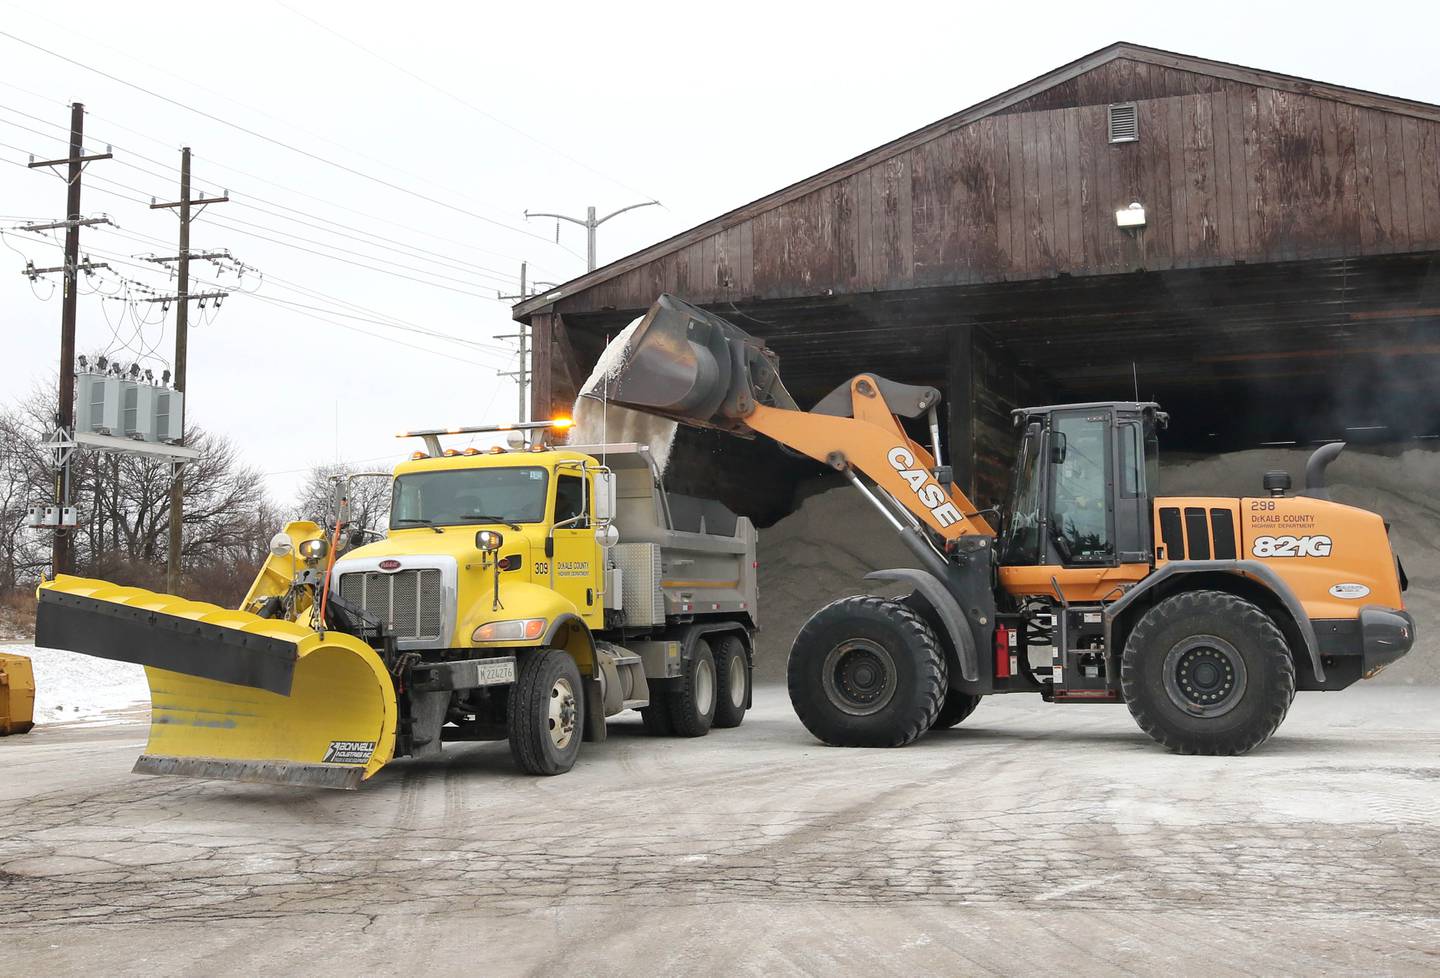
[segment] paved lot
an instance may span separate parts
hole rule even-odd
[[[815,744],[793,718],[782,690],[769,687],[744,727],[696,741],[650,739],[629,719],[564,777],[538,780],[514,774],[505,744],[464,745],[436,763],[396,763],[355,794],[183,781],[129,775],[146,729],[138,721],[101,728],[51,728],[0,741],[0,974],[416,973],[441,968],[452,974],[1010,974],[1028,972],[1187,974],[1434,974],[1440,970],[1440,690],[1363,688],[1337,695],[1301,694],[1278,739],[1244,759],[1174,758],[1151,744],[1116,706],[1052,707],[1018,696],[986,701],[965,726],[900,751],[830,750]]]

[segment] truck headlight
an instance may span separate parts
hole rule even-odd
[[[316,538],[300,542],[298,549],[300,556],[307,560],[316,560],[324,557],[328,550],[328,542],[323,538]]]
[[[274,535],[269,542],[268,547],[269,553],[277,557],[284,557],[291,553],[293,544],[288,534],[281,532]]]
[[[490,622],[477,627],[472,634],[472,641],[479,642],[517,641],[538,639],[544,634],[548,619],[540,618]]]

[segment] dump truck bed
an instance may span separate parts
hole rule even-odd
[[[756,530],[748,518],[736,515],[719,502],[666,491],[648,445],[621,443],[605,445],[567,446],[602,460],[616,475],[616,527],[621,542],[609,551],[608,570],[621,576],[620,600],[616,601],[613,588],[607,588],[607,606],[623,611],[626,627],[662,624],[666,621],[693,616],[734,618],[758,627],[756,569]]]

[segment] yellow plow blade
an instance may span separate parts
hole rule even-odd
[[[333,631],[318,633],[298,624],[101,581],[61,575],[41,586],[37,611],[36,644],[144,665],[151,690],[152,720],[147,752],[136,762],[136,772],[353,789],[393,759],[398,713],[393,681],[377,653],[355,637]]]

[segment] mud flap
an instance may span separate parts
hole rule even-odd
[[[339,632],[316,633],[301,625],[106,582],[63,575],[41,586],[37,611],[37,644],[145,666],[151,693],[151,727],[148,748],[135,767],[136,772],[320,787],[355,788],[393,758],[398,715],[393,681],[376,652],[356,638]]]

